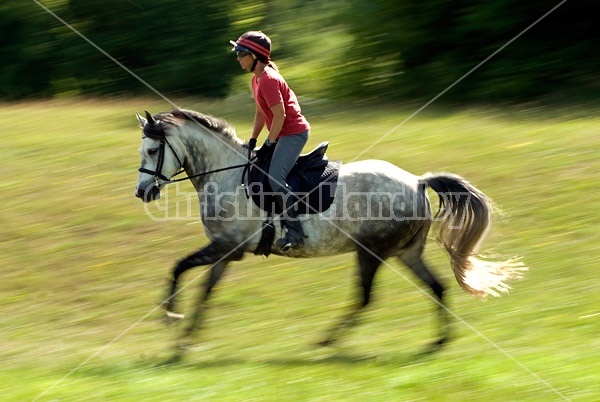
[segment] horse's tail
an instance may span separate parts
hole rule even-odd
[[[437,239],[450,255],[453,272],[460,286],[469,293],[475,296],[483,298],[489,294],[499,296],[498,291],[506,293],[510,287],[504,281],[521,277],[522,271],[527,270],[524,264],[513,258],[503,262],[494,262],[481,258],[477,253],[491,226],[493,206],[492,201],[483,193],[460,176],[448,173],[427,173],[421,178],[438,194],[440,202],[440,209],[434,218],[440,225]]]

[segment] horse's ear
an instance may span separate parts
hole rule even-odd
[[[136,116],[140,125],[141,128],[144,128],[147,122],[147,119],[146,119],[140,115],[140,114],[136,112]]]
[[[147,121],[150,125],[154,125],[155,123],[155,121],[152,116],[148,111],[145,111]]]

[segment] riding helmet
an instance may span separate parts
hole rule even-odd
[[[260,31],[249,31],[240,36],[237,41],[229,41],[234,46],[232,51],[241,51],[254,54],[259,60],[266,62],[270,60],[271,44],[271,40],[267,35]]]

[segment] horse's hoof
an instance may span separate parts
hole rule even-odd
[[[316,343],[316,346],[321,347],[327,347],[332,345],[333,344],[333,340],[329,339],[326,339],[322,341]]]
[[[166,317],[170,320],[171,320],[175,321],[184,319],[184,314],[177,313],[170,311],[166,311]]]
[[[429,353],[434,353],[440,350],[443,346],[447,344],[449,340],[449,337],[444,336],[433,342],[431,342],[428,346],[426,354]]]
[[[432,343],[432,346],[436,346],[440,347],[444,345],[448,342],[449,338],[447,337],[443,337]]]
[[[171,365],[179,363],[183,361],[184,357],[184,350],[180,348],[176,348],[171,356],[162,362],[161,365]]]
[[[189,351],[192,347],[192,343],[189,340],[185,339],[181,339],[177,342],[176,349],[179,353],[181,356],[185,351]]]
[[[180,321],[184,318],[184,314],[175,313],[167,310],[163,320],[166,325],[171,325],[176,323]]]

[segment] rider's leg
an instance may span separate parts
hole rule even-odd
[[[286,251],[291,248],[301,248],[304,244],[304,237],[305,237],[301,223],[298,218],[297,205],[296,201],[297,197],[290,191],[286,194],[277,194],[275,197],[276,201],[283,211],[284,211],[281,216],[285,224],[285,235],[276,241],[276,246],[282,251]]]
[[[282,218],[286,224],[287,234],[283,238],[277,241],[277,246],[281,248],[300,247],[303,245],[303,235],[302,227],[297,217],[297,212],[294,206],[296,199],[286,183],[286,179],[288,174],[293,167],[305,144],[308,138],[309,132],[305,132],[300,134],[280,137],[277,142],[272,158],[269,170],[269,180],[273,191],[280,194],[281,198],[278,197],[278,202],[284,211]]]

